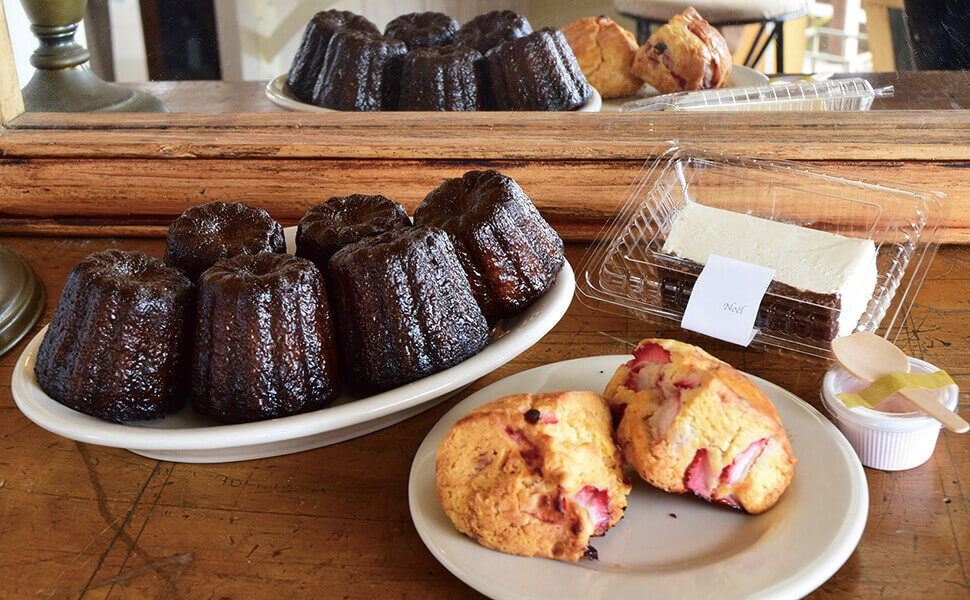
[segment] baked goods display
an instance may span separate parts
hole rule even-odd
[[[189,208],[171,224],[166,242],[165,261],[181,269],[194,281],[208,268],[220,260],[241,254],[254,254],[264,252],[285,253],[285,242],[282,227],[263,210],[238,202],[212,202]]]
[[[415,224],[437,227],[447,232],[454,243],[459,260],[467,275],[474,295],[487,318],[493,320],[513,314],[526,307],[548,289],[555,280],[564,262],[562,240],[541,216],[530,199],[514,180],[494,170],[468,172],[462,177],[448,180],[427,195],[414,214]]]
[[[329,198],[326,202],[310,207],[300,221],[296,232],[296,255],[311,260],[324,274],[331,257],[336,251],[353,242],[394,229],[411,226],[411,222],[403,206],[381,195],[354,194],[349,196]]]
[[[725,504],[753,514],[761,513],[774,506],[790,483],[796,460],[775,408],[764,394],[740,372],[695,346],[672,340],[646,339],[639,343],[631,360],[618,368],[604,393],[613,414],[617,440],[626,459],[646,482],[671,493],[692,493],[709,501]]]
[[[61,298],[39,349],[35,370],[37,381],[46,394],[74,410],[110,421],[123,422],[160,418],[181,408],[185,399],[185,382],[189,363],[193,284],[181,271],[141,252],[107,250],[88,255],[77,264],[68,275]]]
[[[878,278],[876,245],[872,240],[850,237],[689,202],[676,214],[658,258],[662,267],[658,271],[664,305],[685,308],[697,277],[710,255],[715,254],[771,268],[776,272],[756,317],[755,326],[767,331],[786,334],[802,338],[827,341],[852,332],[856,328],[872,297]]]
[[[584,78],[571,49],[557,30],[547,28],[534,33],[526,18],[511,11],[494,11],[474,18],[459,28],[452,18],[437,12],[411,13],[390,21],[382,37],[367,19],[339,11],[323,11],[310,20],[287,77],[288,87],[300,101],[336,110],[372,111],[377,110],[575,110],[588,101],[593,91]]]
[[[487,103],[480,65],[483,57],[477,50],[464,46],[446,45],[422,48],[409,52],[404,60],[401,76],[401,92],[398,108],[404,111],[480,111]]]
[[[622,458],[612,439],[609,410],[601,395],[591,392],[563,392],[546,394],[519,394],[497,399],[470,412],[450,429],[437,450],[435,477],[437,494],[444,511],[458,530],[485,547],[512,554],[576,561],[586,556],[595,558],[595,550],[589,546],[591,537],[602,536],[622,518],[631,487],[622,469]]]
[[[669,22],[656,30],[638,51],[631,66],[631,73],[652,86],[662,94],[717,88],[724,84],[731,72],[732,58],[726,42],[718,30],[707,23],[694,8],[690,7],[671,18]]]
[[[603,99],[609,99],[633,95],[643,87],[644,81],[630,71],[632,64],[639,47],[634,34],[619,25],[607,16],[585,18],[574,21],[562,27],[561,31],[575,55],[578,65],[589,84],[598,91]]]
[[[397,229],[345,246],[331,258],[327,272],[347,379],[353,388],[362,393],[377,393],[448,368],[479,352],[488,343],[489,327],[472,294],[471,288],[448,236],[438,229],[416,226]]]
[[[241,255],[221,261],[203,273],[199,280],[190,399],[195,411],[226,423],[247,422],[290,415],[325,407],[337,397],[340,385],[332,322],[321,274],[309,260],[284,254],[263,253],[252,255]]]
[[[383,35],[401,40],[405,43],[409,51],[424,47],[441,46],[451,44],[459,27],[458,23],[448,15],[438,12],[421,12],[402,15],[389,22]]]

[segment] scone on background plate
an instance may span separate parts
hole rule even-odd
[[[607,99],[633,95],[645,85],[641,79],[629,72],[638,48],[634,34],[620,26],[607,16],[582,18],[565,25],[561,30],[574,53],[581,69],[588,82],[599,92],[602,98]]]
[[[679,493],[691,492],[709,501],[721,503],[755,514],[771,508],[789,485],[796,460],[775,408],[765,394],[740,372],[695,346],[673,340],[645,339],[636,348],[633,359],[618,368],[604,394],[611,407],[618,442],[626,459],[647,482],[668,492]]]
[[[652,33],[648,40],[638,51],[631,67],[631,72],[648,83],[662,94],[718,88],[725,83],[732,70],[733,60],[725,40],[718,30],[706,22],[694,8],[689,7]]]
[[[622,470],[622,458],[612,439],[609,408],[601,395],[591,392],[565,392],[535,395],[521,394],[504,397],[483,405],[458,421],[447,433],[437,451],[436,486],[440,504],[457,529],[485,547],[512,554],[576,561],[588,553],[590,537],[602,535],[621,519],[631,487]]]

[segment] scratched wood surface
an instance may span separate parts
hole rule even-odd
[[[230,464],[204,465],[176,464],[143,458],[125,451],[77,443],[47,432],[26,419],[14,405],[8,383],[23,342],[0,362],[0,597],[113,599],[200,598],[469,598],[477,595],[437,563],[421,543],[409,517],[406,490],[409,467],[419,443],[442,414],[469,393],[510,374],[555,361],[592,355],[627,353],[628,343],[653,334],[697,343],[744,370],[784,386],[821,410],[818,394],[825,364],[762,351],[741,351],[676,330],[594,312],[574,301],[563,321],[531,349],[454,398],[396,426],[340,444],[288,456]],[[944,431],[930,462],[916,469],[895,474],[866,469],[870,494],[869,519],[860,545],[845,565],[811,596],[815,598],[970,598],[970,446],[966,439]],[[909,353],[947,369],[963,389],[970,389],[970,247],[950,246],[940,250],[898,342]],[[48,307],[38,327],[49,321],[69,269],[87,253],[111,247],[142,250],[160,257],[165,242],[157,239],[4,237],[0,242],[29,259],[48,288]],[[567,247],[569,262],[578,267],[587,247],[576,243]],[[970,399],[962,392],[958,411],[970,418]]]

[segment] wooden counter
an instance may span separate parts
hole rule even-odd
[[[9,386],[12,367],[25,342],[0,359],[0,598],[336,598],[368,600],[372,598],[469,598],[478,596],[435,561],[421,542],[410,520],[405,486],[414,452],[435,422],[455,403],[486,384],[528,368],[570,358],[628,352],[627,342],[655,334],[701,343],[697,337],[623,318],[594,314],[575,300],[561,323],[530,350],[450,400],[396,426],[341,444],[288,456],[232,464],[198,465],[154,461],[120,450],[77,443],[49,433],[27,420],[13,404]],[[890,473],[867,469],[870,497],[869,521],[857,550],[835,576],[814,593],[812,598],[970,598],[970,444],[967,437],[943,432],[931,461],[911,471]],[[947,369],[963,389],[970,389],[970,248],[944,247],[934,262],[899,343],[905,351]],[[165,243],[158,239],[50,238],[0,237],[0,243],[28,258],[48,288],[48,306],[40,324],[49,321],[69,269],[87,253],[111,247],[143,250],[160,257]],[[770,353],[732,350],[726,344],[703,341],[706,348],[744,370],[784,386],[821,410],[818,394],[825,365]],[[578,267],[586,247],[576,244],[567,247],[567,258]],[[968,395],[961,393],[959,413],[970,419]]]

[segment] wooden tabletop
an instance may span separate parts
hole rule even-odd
[[[122,450],[77,443],[45,431],[25,418],[14,405],[9,386],[13,366],[26,341],[0,359],[0,598],[469,598],[478,596],[441,566],[424,547],[410,521],[406,490],[408,474],[416,449],[438,418],[469,393],[510,374],[555,361],[594,355],[628,353],[628,343],[649,335],[672,337],[695,343],[748,372],[784,386],[820,410],[819,390],[825,364],[764,352],[738,350],[676,330],[660,329],[639,321],[594,313],[575,300],[558,326],[531,349],[454,398],[400,424],[352,441],[284,457],[228,464],[177,464],[147,459]],[[862,540],[849,561],[812,598],[970,598],[970,439],[943,431],[931,461],[911,471],[890,473],[867,469],[870,497],[869,517]],[[963,389],[970,389],[970,247],[943,247],[935,260],[899,342],[905,352],[947,369]],[[142,250],[160,257],[164,240],[138,239],[6,237],[0,243],[28,258],[46,285],[49,303],[38,327],[49,321],[69,269],[87,253],[113,247]],[[570,244],[566,257],[578,268],[586,247]],[[963,392],[958,412],[970,418],[970,402]]]

